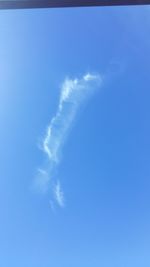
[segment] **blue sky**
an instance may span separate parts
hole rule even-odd
[[[10,267],[74,267],[79,266],[110,267],[150,267],[149,249],[150,245],[150,161],[150,107],[149,103],[150,93],[149,87],[150,81],[149,69],[150,65],[150,56],[149,52],[150,42],[149,34],[150,30],[150,7],[116,7],[112,8],[91,8],[0,11],[0,156],[0,220],[0,266]],[[61,114],[61,120],[52,122],[52,118],[57,118],[62,95],[67,80],[69,84],[69,93],[72,84],[77,84],[73,89],[79,88],[79,94],[77,98],[77,108],[71,119],[67,119],[72,110],[72,105],[76,99],[74,95],[63,103],[65,108]],[[49,158],[44,146],[44,141],[48,133],[48,127],[52,128],[52,137],[48,141],[48,148],[52,149],[54,141],[58,141],[57,136],[61,137],[57,152],[57,163],[53,163],[53,158]],[[35,187],[39,173],[39,169],[45,171],[48,178],[46,184],[46,190],[41,190],[42,184],[38,184],[40,188]],[[86,76],[98,77],[99,83],[94,81],[85,83]],[[64,120],[67,125],[64,132]],[[81,88],[85,90],[85,97],[83,93]],[[40,176],[41,181],[46,177]]]

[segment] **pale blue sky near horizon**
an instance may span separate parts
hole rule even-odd
[[[75,267],[80,266],[93,267],[150,267],[150,163],[150,74],[150,7],[139,7],[81,8],[0,11],[0,149],[0,260],[0,266],[7,267]],[[65,207],[56,206],[55,210],[51,210],[49,193],[41,194],[32,190],[32,184],[38,168],[44,163],[46,156],[39,148],[39,144],[51,119],[57,112],[60,94],[61,86],[66,77],[73,79],[82,77],[87,73],[99,73],[103,78],[103,83],[80,109],[62,150],[62,157],[60,163],[57,167],[56,174],[61,183],[65,198]]]

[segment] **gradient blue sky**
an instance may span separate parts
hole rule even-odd
[[[0,11],[0,212],[0,266],[5,267],[109,267],[150,267],[150,121],[150,7],[115,7],[113,8],[89,8],[11,11]],[[87,72],[92,73],[98,73],[104,77],[102,85],[79,110],[63,148],[61,160],[55,174],[61,183],[65,198],[65,206],[62,208],[56,205],[53,211],[50,205],[50,194],[40,194],[33,189],[33,182],[38,169],[46,160],[46,155],[38,147],[44,135],[51,118],[55,115],[58,107],[61,86],[66,76],[71,79],[80,78]]]

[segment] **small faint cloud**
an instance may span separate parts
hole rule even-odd
[[[60,207],[64,207],[64,193],[63,192],[59,181],[58,180],[55,186],[54,191],[55,198],[57,202]]]
[[[46,193],[48,190],[48,186],[50,179],[49,175],[47,171],[39,168],[37,171],[36,177],[34,181],[34,186],[37,190],[38,191],[42,193]]]

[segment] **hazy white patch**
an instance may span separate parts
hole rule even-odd
[[[55,205],[54,207],[54,203],[51,199],[49,202],[50,207],[53,212],[56,212]]]
[[[49,175],[47,171],[42,169],[38,169],[38,170],[35,181],[34,180],[35,187],[38,191],[42,193],[46,193],[48,190],[48,186],[50,179]]]
[[[57,202],[60,207],[64,207],[64,193],[63,192],[59,181],[58,180],[55,186],[54,192],[55,198]]]
[[[95,75],[88,73],[85,75],[84,75],[83,79],[86,81],[97,80],[101,81],[100,80],[102,81],[102,79],[99,75]]]

